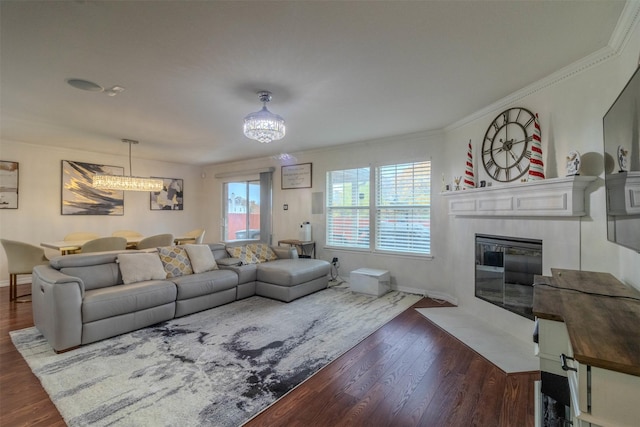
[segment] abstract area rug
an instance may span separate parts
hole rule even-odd
[[[253,297],[85,346],[62,354],[55,354],[46,341],[34,327],[12,332],[10,337],[39,380],[69,426],[238,426],[246,421],[420,299],[420,296],[393,291],[379,298],[353,293],[346,287],[335,287],[286,303],[259,297]]]

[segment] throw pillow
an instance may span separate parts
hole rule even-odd
[[[193,273],[190,261],[186,251],[183,246],[167,246],[158,248],[158,253],[161,261],[167,274],[167,278],[178,277],[184,275],[188,275]]]
[[[208,245],[186,244],[184,247],[188,255],[194,273],[200,273],[218,269],[215,259]]]
[[[131,254],[118,254],[117,261],[119,265],[124,284],[129,284],[149,280],[159,280],[166,279],[167,275],[157,253],[133,253]]]
[[[264,243],[253,243],[246,245],[256,256],[260,262],[264,262],[271,261],[278,259],[276,254],[268,244]]]
[[[233,247],[227,247],[227,251],[232,258],[237,258],[241,260],[243,264],[255,264],[259,263],[259,261],[253,252],[245,246],[237,246]]]

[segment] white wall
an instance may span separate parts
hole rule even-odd
[[[385,268],[391,272],[393,287],[449,297],[462,306],[519,337],[528,340],[531,333],[532,322],[514,314],[500,309],[474,297],[474,237],[476,233],[507,235],[543,240],[543,274],[550,274],[550,268],[563,268],[610,272],[624,282],[640,290],[640,254],[606,241],[602,127],[602,118],[636,68],[640,51],[640,28],[638,24],[621,52],[604,60],[585,61],[574,69],[562,70],[560,78],[527,88],[439,133],[424,133],[342,146],[320,151],[296,153],[297,163],[313,162],[313,189],[280,190],[280,164],[269,158],[208,167],[208,175],[219,172],[277,166],[274,183],[274,240],[297,237],[297,226],[304,221],[312,222],[314,239],[318,242],[318,257],[329,260],[336,255],[340,260],[340,274],[346,278],[351,270],[361,267]],[[501,219],[455,218],[448,215],[445,202],[439,195],[441,174],[449,183],[454,175],[462,175],[468,142],[471,138],[476,153],[480,150],[481,142],[488,126],[498,113],[509,107],[524,107],[540,115],[546,177],[551,178],[565,176],[565,156],[571,150],[579,150],[583,160],[582,174],[600,177],[586,190],[586,216],[578,219]],[[324,191],[326,170],[347,168],[382,162],[404,161],[424,157],[432,158],[432,249],[434,258],[429,260],[398,256],[381,256],[373,253],[331,250],[324,248],[324,215],[311,215],[311,193]],[[207,177],[210,189],[207,205],[216,206],[221,198],[221,181]],[[221,215],[219,208],[207,212],[208,228],[220,227]],[[475,155],[478,179],[490,181]],[[281,210],[284,203],[289,205],[289,211]]]
[[[477,233],[508,235],[543,239],[544,244],[544,273],[552,267],[558,267],[610,272],[624,282],[640,290],[640,254],[606,241],[604,175],[602,164],[602,118],[636,68],[640,51],[640,26],[636,25],[630,38],[620,53],[610,58],[567,73],[563,78],[520,95],[509,103],[499,102],[443,131],[401,136],[294,154],[297,163],[313,163],[313,189],[280,190],[280,161],[267,158],[196,168],[190,166],[133,159],[137,175],[175,177],[185,179],[185,210],[181,212],[150,211],[147,193],[126,193],[125,198],[125,215],[121,217],[81,217],[60,215],[60,161],[64,159],[116,165],[127,165],[127,158],[94,153],[54,149],[1,140],[1,159],[20,162],[20,210],[0,210],[0,236],[37,244],[46,240],[59,240],[68,232],[79,230],[96,231],[105,235],[116,229],[133,228],[147,234],[170,231],[176,233],[199,227],[206,227],[206,242],[221,241],[222,179],[214,178],[217,173],[258,169],[275,166],[273,204],[274,208],[273,241],[297,237],[299,223],[311,221],[319,258],[329,260],[336,255],[341,261],[340,275],[346,278],[351,270],[362,267],[384,268],[391,272],[393,287],[434,295],[449,295],[467,309],[477,313],[513,334],[528,339],[532,322],[473,298],[473,236]],[[519,105],[540,114],[546,176],[550,178],[564,176],[564,158],[569,150],[578,150],[584,159],[582,174],[600,177],[587,189],[587,216],[578,220],[462,219],[449,217],[440,190],[440,177],[444,173],[448,181],[463,172],[467,144],[470,138],[477,152],[488,125],[501,110]],[[378,255],[373,253],[330,250],[324,247],[324,215],[311,215],[312,192],[324,192],[326,170],[348,168],[384,162],[399,162],[425,158],[432,159],[432,243],[433,259]],[[476,157],[478,179],[487,179]],[[6,261],[1,259],[0,274],[7,278]],[[281,209],[286,202],[288,211]]]
[[[61,160],[69,160],[126,167],[124,173],[129,174],[129,156],[113,156],[90,152],[55,148],[3,140],[0,143],[0,159],[19,163],[19,209],[0,209],[0,237],[8,239],[22,241],[36,245],[42,242],[62,240],[67,233],[78,231],[87,231],[106,236],[119,229],[132,229],[148,235],[170,232],[177,235],[202,226],[203,218],[201,207],[203,203],[201,169],[189,165],[152,161],[132,158],[133,173],[138,176],[155,176],[184,179],[184,211],[150,211],[150,194],[146,192],[124,192],[124,216],[87,216],[61,215]],[[0,248],[0,276],[2,285],[8,285],[8,273],[4,251]],[[58,255],[54,250],[47,250],[47,256]],[[20,282],[29,281],[28,277],[19,276]]]
[[[640,254],[607,241],[605,203],[602,118],[635,70],[640,52],[640,27],[636,26],[635,30],[624,49],[620,54],[575,73],[548,86],[538,88],[510,103],[496,103],[495,108],[488,108],[483,115],[446,130],[447,163],[444,167],[449,181],[453,175],[462,175],[469,138],[478,153],[482,144],[482,139],[491,121],[503,110],[512,107],[523,107],[539,114],[542,131],[542,146],[546,178],[565,176],[565,156],[571,150],[580,151],[583,161],[581,174],[599,177],[586,191],[587,216],[571,220],[448,218],[446,235],[457,237],[440,243],[447,244],[449,278],[461,305],[518,336],[530,336],[532,322],[498,308],[474,297],[473,247],[472,242],[475,233],[509,235],[543,240],[543,274],[549,274],[549,268],[562,268],[609,272],[627,284],[640,289]],[[491,181],[476,155],[477,179]]]
[[[345,169],[379,164],[414,161],[421,159],[432,159],[433,176],[440,176],[443,160],[442,155],[443,135],[438,132],[426,132],[366,142],[350,144],[326,149],[292,154],[296,159],[294,163],[312,163],[312,189],[281,189],[281,162],[270,158],[210,166],[206,168],[206,183],[207,201],[205,210],[207,219],[206,228],[212,230],[212,238],[221,239],[222,208],[219,202],[222,198],[222,187],[225,179],[216,179],[213,175],[235,171],[247,171],[274,166],[273,223],[273,243],[285,239],[298,239],[299,225],[306,220],[312,224],[312,236],[316,243],[318,258],[329,260],[337,256],[340,261],[339,275],[347,279],[350,271],[363,267],[386,269],[390,271],[393,285],[422,294],[428,289],[446,289],[446,282],[439,279],[443,276],[439,266],[446,255],[434,248],[434,258],[402,256],[384,256],[373,253],[325,249],[325,214],[312,214],[312,193],[321,192],[324,200],[326,196],[325,187],[326,172],[330,170]],[[434,229],[432,233],[433,239],[443,238],[437,227],[438,220],[433,218]],[[288,210],[283,210],[283,204],[288,204]],[[237,180],[238,176],[226,180]]]

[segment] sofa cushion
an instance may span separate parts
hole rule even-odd
[[[246,246],[253,252],[260,262],[264,262],[271,261],[278,259],[278,257],[269,245],[265,243],[251,243]]]
[[[242,265],[242,261],[237,258],[233,258],[227,257],[225,258],[221,258],[216,260],[216,262],[219,267],[230,266],[238,266]]]
[[[184,247],[188,255],[194,273],[200,273],[213,270],[218,269],[217,265],[212,252],[208,245],[186,244]]]
[[[236,287],[238,283],[238,277],[233,271],[220,269],[198,274],[181,276],[172,279],[177,288],[177,300],[184,300],[218,292]]]
[[[123,285],[97,289],[86,292],[82,304],[82,321],[85,323],[139,311],[169,303],[174,302],[177,294],[176,285],[172,282],[165,280],[154,280]]]
[[[269,283],[282,286],[294,286],[325,276],[330,273],[330,265],[327,261],[315,259],[281,259],[272,262],[262,263],[257,266],[257,280],[263,282]]]
[[[181,246],[167,246],[158,248],[158,253],[161,261],[167,274],[167,278],[180,277],[178,276],[193,274],[193,272],[189,258],[185,249]]]
[[[243,264],[255,264],[260,263],[258,259],[252,251],[246,246],[235,246],[231,247],[227,247],[227,251],[232,258],[237,258],[241,260]]]
[[[159,280],[164,279],[168,276],[157,253],[132,253],[130,254],[118,254],[117,261],[119,265],[124,284],[129,284],[149,280]]]

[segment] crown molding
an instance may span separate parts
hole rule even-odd
[[[618,54],[622,51],[631,37],[633,30],[640,21],[640,3],[636,0],[627,0],[610,39],[608,45]]]
[[[619,55],[629,40],[635,28],[640,22],[640,1],[628,0],[625,5],[607,46],[585,57],[566,66],[544,78],[525,87],[489,105],[484,108],[445,127],[443,131],[448,132],[468,124],[489,114],[493,114],[497,110],[504,109],[526,97],[602,63]]]

